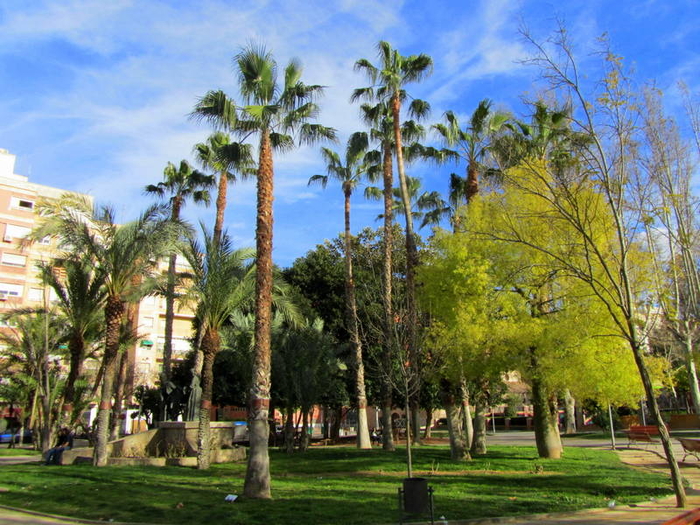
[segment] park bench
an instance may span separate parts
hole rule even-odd
[[[628,449],[633,442],[638,443],[642,442],[649,444],[658,443],[658,439],[656,439],[659,435],[659,427],[655,425],[648,425],[644,426],[638,425],[634,425],[625,431],[628,438]]]
[[[700,456],[697,454],[700,454],[700,439],[682,438],[678,438],[678,440],[681,444],[685,453],[685,454],[681,462],[685,461],[686,455],[693,455],[696,459],[700,460]]]
[[[661,525],[692,525],[700,522],[700,508],[694,509],[679,515],[665,522]]]

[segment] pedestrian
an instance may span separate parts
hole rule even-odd
[[[48,450],[45,465],[61,465],[62,456],[64,451],[67,449],[71,449],[73,445],[73,436],[71,432],[68,428],[64,427],[59,431],[56,446]]]

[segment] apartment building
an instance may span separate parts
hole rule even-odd
[[[45,292],[52,299],[52,292],[44,287],[37,275],[36,264],[40,261],[50,261],[56,250],[55,242],[49,239],[24,247],[20,241],[37,225],[36,205],[43,199],[58,199],[66,190],[33,183],[27,177],[14,173],[16,156],[0,148],[0,234],[2,238],[0,245],[0,311],[23,307],[38,307],[43,303]],[[161,297],[145,297],[138,306],[136,313],[138,340],[128,352],[128,381],[132,387],[139,384],[154,385],[162,368],[165,316],[165,299]],[[191,311],[176,306],[176,314],[173,331],[173,359],[182,358],[189,349],[193,316]],[[167,269],[167,260],[161,264],[163,270]],[[91,369],[90,364],[86,363],[86,369]]]

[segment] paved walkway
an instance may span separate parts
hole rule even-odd
[[[681,463],[681,472],[693,488],[688,490],[688,507],[684,509],[675,508],[675,497],[646,502],[633,506],[617,506],[611,509],[595,509],[570,513],[539,515],[536,519],[506,518],[483,519],[443,522],[437,519],[436,524],[441,525],[503,523],[514,525],[549,525],[560,524],[593,525],[606,524],[621,525],[660,524],[685,511],[700,507],[700,462],[690,456],[685,463]],[[618,452],[622,461],[637,468],[653,470],[668,473],[668,468],[662,455],[663,451],[661,445],[627,449],[624,443],[618,443]],[[19,524],[38,525],[63,525],[90,522],[58,519],[11,511],[0,508],[0,525],[15,525]],[[519,444],[535,442],[533,432],[503,433],[489,437],[489,444]],[[602,440],[564,439],[564,445],[594,448],[609,449],[611,444]],[[37,456],[0,457],[0,465],[32,461],[37,461]],[[674,440],[674,450],[679,460],[684,456],[679,443]]]

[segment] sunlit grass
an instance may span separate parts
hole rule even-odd
[[[405,450],[389,453],[380,450],[362,451],[348,447],[313,448],[305,454],[288,455],[272,451],[273,501],[242,500],[236,503],[225,503],[226,494],[241,494],[246,464],[215,465],[208,471],[171,467],[109,467],[98,469],[88,465],[49,467],[35,464],[7,465],[0,469],[0,486],[9,490],[0,494],[1,504],[90,519],[161,523],[255,523],[296,524],[300,521],[308,523],[361,524],[393,522],[397,517],[397,491],[405,474]],[[415,450],[414,475],[426,476],[435,491],[436,512],[450,519],[462,519],[562,511],[605,506],[610,498],[621,505],[672,493],[666,476],[634,471],[623,465],[613,452],[568,448],[562,460],[539,460],[534,447],[492,446],[487,455],[466,463],[450,461],[448,448],[441,446],[424,446]]]

